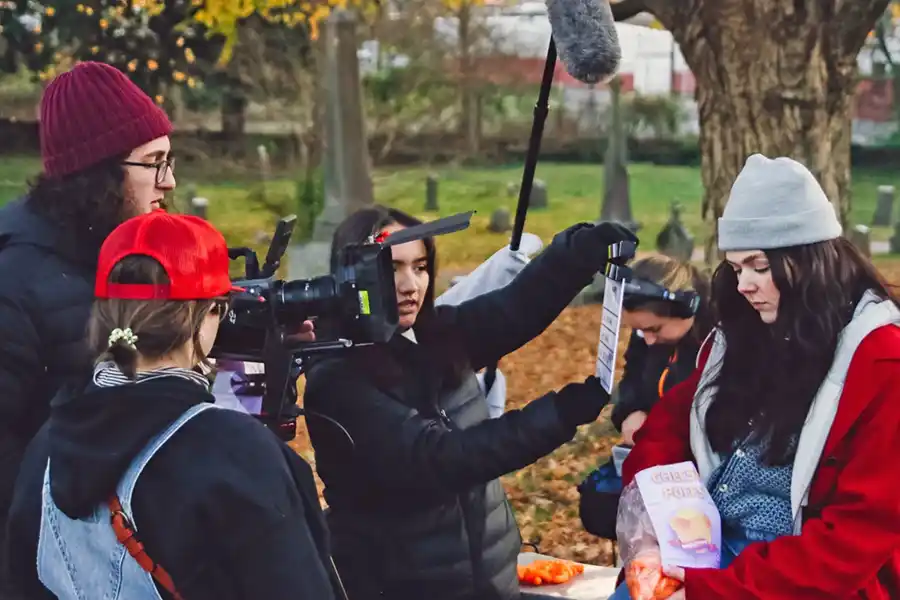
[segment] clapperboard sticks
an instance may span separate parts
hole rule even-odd
[[[631,277],[631,270],[623,264],[634,257],[638,243],[627,241],[623,241],[609,246],[608,251],[608,259],[604,274],[606,278],[604,289],[603,305],[596,368],[596,374],[607,393],[612,393],[617,351],[619,330],[621,326],[621,315],[623,299],[623,283]]]

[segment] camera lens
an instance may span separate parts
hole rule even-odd
[[[338,288],[334,277],[328,275],[307,280],[298,280],[285,282],[276,296],[276,310],[284,320],[300,322],[311,317],[327,315],[339,308],[339,303],[335,301],[338,295]]]

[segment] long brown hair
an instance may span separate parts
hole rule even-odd
[[[856,307],[865,292],[870,290],[900,306],[896,295],[871,262],[846,238],[793,247],[765,250],[775,284],[780,294],[777,318],[772,325],[764,324],[757,313],[737,289],[737,275],[728,263],[721,263],[713,277],[713,301],[727,345],[721,370],[711,385],[718,388],[706,416],[706,429],[712,448],[718,453],[731,453],[735,444],[747,439],[762,442],[767,446],[763,458],[770,464],[788,464],[794,457],[796,442],[816,394],[833,362],[839,335],[852,319]]]
[[[139,357],[152,360],[165,357],[188,342],[192,342],[194,358],[198,363],[205,363],[206,359],[200,343],[200,331],[206,316],[214,305],[214,301],[136,300],[110,299],[95,299],[88,325],[88,334],[90,345],[98,357],[97,362],[113,361],[124,374],[132,379],[136,377],[136,370]],[[155,259],[145,256],[129,256],[122,259],[110,272],[110,283],[163,285],[169,283],[169,279],[161,265]],[[134,345],[122,338],[109,345],[110,333],[116,329],[130,329],[137,339]]]

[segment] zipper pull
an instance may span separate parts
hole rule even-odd
[[[447,414],[443,408],[438,409],[438,413],[443,423],[450,429],[452,429],[454,424]]]

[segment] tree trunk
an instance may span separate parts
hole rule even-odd
[[[245,133],[245,113],[248,102],[242,90],[236,87],[233,88],[229,87],[223,93],[221,101],[221,107],[222,131],[224,139],[228,142],[241,142]]]
[[[805,164],[814,173],[838,211],[842,224],[848,226],[851,206],[850,169],[851,111],[856,79],[856,57],[869,31],[889,0],[808,0],[802,3],[777,0],[687,0],[677,3],[666,0],[647,0],[648,7],[674,35],[696,79],[699,114],[702,178],[705,189],[702,212],[713,228],[707,244],[707,262],[713,261],[717,220],[721,215],[732,184],[749,154],[760,153],[770,157],[789,156]]]

